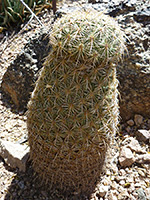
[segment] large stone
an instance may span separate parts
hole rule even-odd
[[[29,39],[27,43],[22,50],[17,56],[16,58],[9,66],[3,77],[1,86],[3,91],[10,97],[18,109],[23,110],[27,109],[26,108],[27,103],[30,97],[30,95],[34,88],[34,84],[38,77],[39,73],[39,71],[42,67],[42,65],[44,61],[45,55],[46,57],[50,49],[51,48],[46,46],[48,46],[49,38],[47,37],[45,32],[41,30],[41,32],[37,32],[32,36]]]
[[[18,168],[20,172],[21,171],[25,172],[26,170],[26,163],[29,157],[29,147],[26,145],[22,145],[13,143],[9,141],[0,140],[0,156],[3,157],[4,161],[12,168]]]
[[[132,165],[135,161],[135,158],[131,150],[125,146],[123,147],[122,148],[120,152],[119,158],[119,162],[122,167],[128,167]]]

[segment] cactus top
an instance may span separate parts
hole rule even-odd
[[[60,57],[64,57],[72,61],[81,62],[85,61],[85,62],[90,64],[103,63],[105,64],[110,62],[114,62],[118,61],[122,57],[124,50],[124,35],[116,21],[110,17],[94,10],[85,12],[81,11],[76,11],[63,17],[55,23],[51,36],[51,43],[53,48],[53,52],[49,57],[49,59],[53,59],[52,54]]]

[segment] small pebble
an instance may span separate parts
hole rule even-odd
[[[4,36],[4,34],[2,33],[0,33],[0,38],[1,40]]]
[[[140,126],[143,122],[143,116],[136,114],[134,117],[134,121],[137,126]]]
[[[111,185],[112,190],[117,190],[119,186],[114,180]]]
[[[111,200],[117,200],[117,198],[116,194],[113,193],[115,192],[110,191],[108,195],[108,199]]]
[[[121,176],[125,176],[126,174],[126,173],[124,169],[120,169],[119,173]]]
[[[138,200],[131,194],[130,193],[129,198],[132,200]]]
[[[140,188],[141,186],[141,184],[139,183],[135,183],[134,187],[135,185],[135,188]]]
[[[127,126],[125,130],[129,133],[131,131],[131,127],[129,126]]]
[[[128,120],[127,123],[129,126],[133,126],[134,125],[134,121],[131,119],[132,120]]]
[[[118,183],[121,185],[125,185],[125,181],[123,180],[122,180]]]
[[[148,119],[147,126],[148,124],[148,128],[150,128],[150,119]]]

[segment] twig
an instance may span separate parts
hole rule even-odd
[[[56,6],[56,0],[52,0],[52,2],[53,14],[55,15],[57,9]]]
[[[26,3],[22,0],[19,1],[29,10],[29,11],[32,15],[30,21],[33,19],[34,16],[40,24],[41,25],[45,28],[41,21],[39,19],[33,12]]]

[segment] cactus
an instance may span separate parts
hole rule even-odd
[[[119,112],[118,111],[117,88],[118,82],[116,78],[116,72],[115,63],[122,58],[124,50],[124,35],[115,21],[110,17],[96,11],[92,10],[90,11],[77,11],[63,17],[55,23],[53,30],[50,37],[51,43],[53,48],[45,62],[44,67],[38,80],[30,101],[28,105],[28,112],[27,123],[30,149],[30,154],[33,164],[34,169],[39,175],[45,183],[52,187],[59,188],[64,191],[73,191],[79,194],[84,193],[90,193],[93,189],[100,175],[106,155],[107,149],[111,142],[117,130]]]

